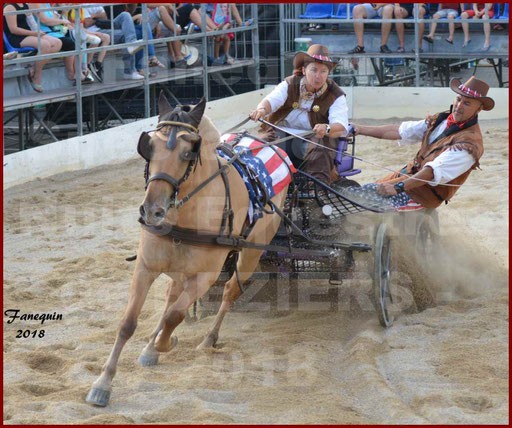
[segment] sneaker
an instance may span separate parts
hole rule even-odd
[[[127,80],[140,80],[144,79],[144,77],[135,71],[134,71],[130,73],[123,73],[123,78]]]
[[[212,61],[211,65],[214,66],[219,66],[224,65],[224,58],[214,58]]]
[[[224,60],[224,64],[231,65],[233,65],[235,62],[234,58],[230,57],[232,56],[226,55],[225,59]]]
[[[82,81],[83,84],[95,83],[96,82],[92,75],[92,74],[89,70],[85,70],[87,71],[84,71],[85,77]]]
[[[149,70],[149,74],[148,74],[150,78],[153,78],[157,76],[157,73],[153,71]],[[139,74],[142,76],[144,76],[144,69],[138,69],[137,72]]]
[[[88,64],[88,69],[91,73],[93,77],[97,80],[101,82],[102,80],[99,74],[98,75],[98,70],[96,69],[95,64],[91,63],[92,64]]]
[[[132,55],[133,55],[143,48],[142,44],[137,46],[130,46],[126,48],[129,54]]]
[[[103,82],[103,71],[104,71],[103,67],[103,63],[101,62],[95,61],[94,64],[94,66],[96,70],[96,72],[101,82],[102,80]]]
[[[362,46],[356,45],[356,47],[349,51],[348,54],[354,54],[365,53],[364,46]]]
[[[392,52],[386,44],[385,45],[381,45],[380,50],[381,53],[392,53]]]

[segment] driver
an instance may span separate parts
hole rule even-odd
[[[323,144],[319,146],[306,143],[299,139],[287,140],[284,147],[294,165],[299,168],[305,162],[305,171],[326,183],[331,183],[331,171],[333,167],[336,153],[331,150],[325,150],[324,145],[337,150],[337,142],[339,137],[345,136],[348,125],[348,111],[345,94],[339,86],[327,77],[336,64],[329,56],[328,47],[318,44],[310,46],[307,52],[299,52],[295,55],[293,63],[294,67],[293,75],[288,77],[260,102],[255,110],[251,112],[250,118],[255,121],[262,118],[278,126],[302,130],[313,131],[314,137],[310,140]],[[275,132],[279,138],[287,136],[283,132]]]

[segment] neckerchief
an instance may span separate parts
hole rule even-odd
[[[472,120],[476,116],[474,116],[470,118],[465,121],[461,122],[456,122],[454,118],[453,113],[452,113],[448,116],[447,121],[447,128],[449,128],[454,125],[457,125],[459,129],[462,129],[466,123]]]
[[[303,77],[300,82],[300,89],[299,106],[301,105],[301,101],[303,100],[308,101],[315,101],[313,100],[320,97],[324,94],[328,87],[327,82],[316,92],[310,92],[306,90],[306,81],[305,77]]]

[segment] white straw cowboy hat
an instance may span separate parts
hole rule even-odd
[[[199,56],[199,52],[197,48],[195,47],[184,44],[182,44],[181,52],[188,65],[191,66],[195,65],[198,60]]]
[[[296,54],[293,63],[295,70],[305,65],[306,60],[308,63],[313,61],[325,64],[331,71],[338,63],[334,61],[329,57],[329,51],[327,46],[319,44],[315,44],[310,46],[306,52],[301,51]]]
[[[491,98],[486,96],[489,89],[489,85],[483,81],[476,78],[473,76],[462,85],[459,79],[453,78],[450,82],[450,86],[453,91],[463,96],[476,99],[482,102],[483,106],[483,110],[489,111],[493,109],[495,104],[494,100]]]

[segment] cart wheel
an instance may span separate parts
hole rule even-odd
[[[439,220],[437,210],[427,210],[422,217],[419,218],[416,225],[415,245],[417,261],[423,265],[431,266],[435,259],[436,251],[436,247],[439,237]]]
[[[392,240],[387,232],[387,227],[385,223],[381,223],[378,227],[375,240],[373,281],[374,285],[374,295],[376,302],[376,308],[380,324],[384,327],[390,327],[394,321],[394,317],[390,312],[390,308],[393,303],[390,278],[391,274],[391,268],[390,264],[391,254],[391,244]]]

